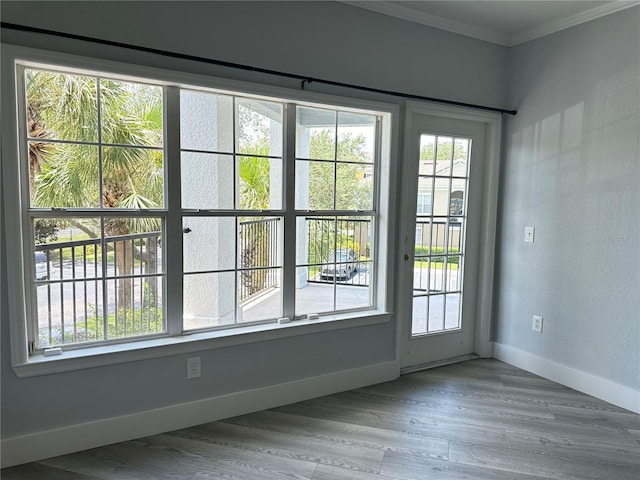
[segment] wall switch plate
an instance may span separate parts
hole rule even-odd
[[[532,329],[533,331],[538,333],[542,333],[543,323],[543,317],[541,316],[534,315],[533,318],[532,325]]]
[[[201,358],[199,357],[187,358],[187,379],[199,378],[201,375]]]
[[[524,241],[527,243],[534,243],[535,228],[533,227],[525,227],[525,232]]]

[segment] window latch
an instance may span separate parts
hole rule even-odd
[[[190,228],[186,227],[187,228],[183,228],[183,232],[184,234],[189,233],[192,231]]]

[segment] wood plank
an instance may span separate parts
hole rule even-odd
[[[424,458],[418,458],[393,452],[389,452],[384,459],[381,473],[390,477],[411,480],[421,480],[425,479],[434,480],[541,480],[543,477],[518,473],[514,473],[488,468],[484,466],[470,466],[447,461]]]
[[[624,466],[606,462],[590,461],[573,461],[569,458],[549,454],[510,450],[482,445],[467,444],[460,442],[450,442],[450,461],[467,465],[488,468],[558,480],[637,480],[640,470],[636,467]]]
[[[321,419],[385,429],[412,434],[419,434],[449,440],[472,440],[478,443],[486,442],[492,444],[508,445],[504,430],[485,425],[481,426],[470,425],[461,418],[457,419],[426,416],[418,417],[406,414],[398,413],[365,407],[359,401],[354,408],[353,403],[347,404],[343,399],[329,398],[325,398],[277,408],[276,411],[302,415]]]
[[[294,435],[271,432],[267,432],[263,430],[218,422],[207,424],[173,432],[174,435],[242,449],[247,449],[257,452],[267,453],[283,458],[300,460],[315,463],[325,464],[370,473],[378,473],[382,460],[383,452],[375,449],[353,445],[338,445],[332,442],[315,439],[306,439],[303,443]]]
[[[595,461],[640,468],[640,445],[631,446],[602,442],[597,438],[593,438],[547,435],[534,435],[524,432],[513,432],[506,432],[509,443],[510,449],[526,452],[548,455],[556,455],[563,458],[570,458],[575,461]]]
[[[98,480],[100,478],[64,470],[37,463],[30,463],[1,470],[0,478],[4,480],[40,480],[44,479],[53,480]]]
[[[326,420],[319,420],[311,417],[272,411],[265,411],[226,420],[222,422],[295,435],[302,441],[310,439],[332,442],[338,445],[363,447],[381,451],[396,450],[414,455],[445,459],[448,457],[448,440],[432,437],[423,434],[404,432]]]

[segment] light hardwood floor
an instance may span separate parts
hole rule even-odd
[[[454,479],[492,480],[577,479],[640,480],[640,416],[495,360],[479,359],[402,376],[398,380],[191,428],[103,447],[6,469],[1,472],[3,480],[183,479],[188,480],[225,479],[229,480],[296,479],[329,480]]]

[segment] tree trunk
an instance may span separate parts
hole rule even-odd
[[[116,264],[119,276],[128,275],[132,273],[134,261],[132,247],[132,240],[126,240],[114,243],[114,248]],[[117,304],[119,309],[133,309],[132,298],[133,300],[133,283],[131,278],[120,278],[118,282]]]

